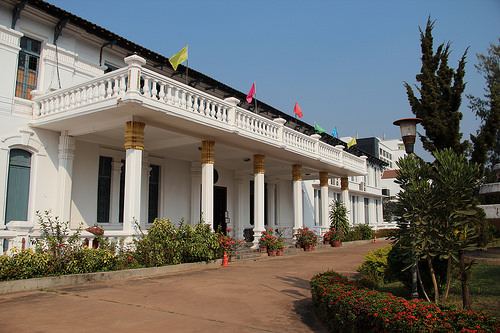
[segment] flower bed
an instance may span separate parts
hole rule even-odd
[[[313,303],[316,313],[328,328],[330,332],[430,332],[434,331],[445,332],[500,332],[500,322],[498,318],[478,312],[451,309],[447,310],[441,309],[434,304],[419,300],[409,301],[403,298],[387,293],[383,293],[366,288],[355,282],[349,282],[347,278],[335,272],[330,271],[317,275],[311,279],[311,288]]]

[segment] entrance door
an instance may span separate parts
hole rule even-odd
[[[214,207],[213,211],[214,213],[213,219],[214,217],[214,231],[218,231],[219,226],[221,227],[223,232],[226,233],[227,226],[226,222],[227,200],[227,187],[222,187],[214,186]]]

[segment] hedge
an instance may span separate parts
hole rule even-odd
[[[332,271],[328,271],[315,276],[311,280],[311,289],[314,308],[316,313],[331,332],[500,332],[500,322],[498,318],[483,313],[453,309],[440,309],[437,305],[419,300],[408,301],[404,298],[366,288],[356,282],[351,282],[344,276]]]

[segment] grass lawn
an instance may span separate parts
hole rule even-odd
[[[469,286],[472,306],[472,310],[477,311],[484,311],[497,317],[500,317],[500,266],[496,265],[490,265],[478,264],[473,266],[471,276],[471,280]],[[397,296],[409,298],[410,292],[401,282],[396,282],[387,284],[382,287],[378,288],[379,291],[388,292]],[[460,280],[453,281],[448,300],[448,303],[456,305],[461,308],[462,302]]]

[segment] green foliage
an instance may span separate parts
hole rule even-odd
[[[65,268],[64,273],[69,274],[92,273],[90,272],[107,271],[114,270],[117,262],[115,255],[108,249],[104,249],[100,248],[96,249],[84,247],[84,248],[71,252]]]
[[[0,256],[0,281],[19,279],[26,279],[34,277],[43,276],[47,274],[51,268],[51,262],[50,258],[47,254],[34,252],[32,249],[25,249],[21,250],[13,249],[11,256],[5,255]]]
[[[442,309],[436,305],[418,300],[409,301],[403,298],[365,288],[358,283],[348,281],[346,277],[334,272],[330,271],[317,275],[311,279],[311,291],[314,309],[317,315],[326,326],[330,332],[466,332],[470,331],[481,332],[496,332],[500,326],[500,322],[496,317],[479,312],[456,310],[452,308]]]
[[[374,233],[370,226],[363,224],[360,224],[356,225],[347,232],[344,236],[342,240],[346,241],[367,240],[372,239],[374,235]]]
[[[425,130],[425,135],[420,136],[424,149],[430,152],[447,148],[453,149],[456,153],[460,154],[464,152],[468,146],[468,142],[461,142],[460,123],[463,114],[459,110],[461,103],[461,95],[466,87],[463,81],[465,74],[466,50],[459,62],[456,71],[448,66],[448,59],[450,52],[450,43],[439,45],[434,54],[432,31],[435,23],[429,17],[425,30],[420,29],[421,50],[422,54],[421,60],[422,62],[421,73],[416,75],[416,79],[421,85],[417,88],[421,98],[416,97],[411,85],[405,82],[405,86],[409,102],[413,112],[417,117],[422,119],[422,125]]]
[[[136,247],[135,258],[138,263],[147,267],[174,264],[178,264],[184,262],[207,261],[215,259],[222,255],[221,250],[223,251],[217,234],[212,232],[209,225],[199,222],[194,228],[182,221],[176,226],[168,219],[156,219],[148,231],[148,234],[135,242]]]
[[[363,279],[373,281],[374,285],[377,286],[383,284],[386,280],[386,272],[388,265],[388,261],[387,257],[392,248],[392,245],[386,247],[378,249],[374,251],[370,251],[369,254],[365,255],[365,260],[356,270],[361,273]]]
[[[349,230],[349,222],[347,217],[348,211],[343,202],[339,200],[335,200],[330,204],[329,208],[330,230],[337,230],[347,234]]]
[[[396,230],[394,229],[378,229],[377,231],[376,229],[375,236],[378,238],[392,238],[396,234]]]
[[[491,43],[487,55],[477,54],[479,64],[475,66],[479,73],[482,74],[486,81],[486,85],[484,99],[467,94],[470,103],[469,107],[481,121],[481,125],[475,136],[471,134],[471,139],[473,146],[471,161],[483,164],[489,163],[490,168],[496,163],[500,162],[500,64],[500,44],[495,45]]]

